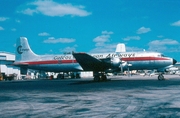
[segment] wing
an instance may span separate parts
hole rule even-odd
[[[110,61],[109,57],[108,59],[105,59],[101,60],[94,57],[85,53],[73,53],[73,55],[77,62],[80,64],[84,71],[103,71],[109,68],[110,66],[109,61]]]

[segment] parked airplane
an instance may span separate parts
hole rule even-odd
[[[44,71],[49,72],[76,72],[83,71],[83,69],[75,59],[72,54],[51,55],[38,55],[33,52],[30,47],[28,43],[28,41],[26,37],[21,37],[17,39],[16,46],[16,58],[14,64],[15,66],[19,66],[21,71],[21,74],[25,74],[27,73],[27,69],[31,69]],[[117,47],[116,52],[120,51],[121,50],[121,46],[125,46],[121,44],[119,44],[118,49]],[[77,77],[79,73],[75,73],[71,75],[71,76]]]
[[[90,55],[86,53],[73,53],[73,55],[78,63],[80,64],[84,71],[93,71],[94,73],[94,79],[97,80],[102,79],[106,79],[104,72],[111,71],[137,70],[152,70],[156,69],[159,73],[158,80],[164,80],[164,76],[163,76],[162,72],[164,72],[173,65],[177,62],[175,59],[169,57],[165,57],[163,54],[156,52],[148,52],[142,51],[144,52],[124,52],[117,54],[119,53],[111,53],[95,55]]]
[[[30,47],[28,43],[27,38],[23,37],[21,37],[17,40],[16,49],[16,59],[14,63],[15,66],[19,66],[21,70],[22,75],[23,74],[27,73],[27,69],[32,69],[51,72],[70,72],[89,71],[93,71],[94,73],[94,80],[106,79],[106,75],[103,73],[110,71],[110,72],[124,70],[130,70],[137,69],[135,70],[144,69],[157,69],[161,71],[165,71],[165,69],[169,67],[167,66],[174,65],[177,61],[173,59],[168,57],[164,57],[161,53],[153,52],[123,52],[118,54],[118,52],[114,53],[110,53],[94,54],[89,55],[85,53],[77,53],[62,55],[38,55],[33,52]],[[158,79],[162,79],[164,78],[162,74],[160,74],[158,78]],[[101,74],[98,73],[101,72]]]

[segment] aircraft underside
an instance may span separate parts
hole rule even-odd
[[[73,64],[75,63],[71,64],[59,64],[61,65],[48,64],[36,65],[28,66],[28,68],[32,69],[45,71],[50,72],[65,72],[78,71],[82,71],[82,69],[80,65],[78,64]]]

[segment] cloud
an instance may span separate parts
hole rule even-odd
[[[77,47],[79,46],[75,45],[71,47],[67,47],[63,49],[60,49],[60,52],[65,53],[71,53],[72,51],[76,52],[76,47]]]
[[[0,30],[4,30],[4,28],[0,26]]]
[[[142,39],[138,36],[128,36],[125,38],[122,39],[125,41],[134,40],[138,40]]]
[[[141,34],[146,33],[151,31],[151,29],[149,28],[142,27],[137,30],[137,34]]]
[[[38,12],[35,8],[35,10],[28,8],[26,9],[21,11],[21,13],[28,15],[33,15],[34,13],[38,13]]]
[[[113,32],[111,31],[107,32],[109,31],[102,31],[102,34],[107,35],[113,34]]]
[[[178,49],[176,48],[178,47],[180,43],[178,41],[171,39],[167,39],[169,38],[161,40],[156,40],[152,41],[148,44],[149,46],[149,50],[151,50],[156,51],[154,50],[158,51],[161,51],[172,52]]]
[[[12,28],[11,31],[16,31],[16,28]]]
[[[165,36],[161,35],[156,36],[159,38],[163,38]]]
[[[8,17],[0,17],[0,21],[5,21],[9,19]]]
[[[29,7],[22,10],[18,11],[18,13],[24,13],[22,14],[32,15],[36,13],[37,14],[42,14],[48,16],[57,16],[61,17],[67,15],[74,16],[78,16],[82,17],[90,15],[92,13],[85,11],[87,10],[84,10],[85,7],[81,5],[73,5],[69,3],[65,4],[61,4],[53,1],[54,0],[47,0],[43,1],[39,0],[40,1],[37,1],[27,4],[27,7]]]
[[[116,46],[118,44],[106,44],[106,45],[99,47],[97,47],[91,50],[90,52],[93,53],[98,53],[96,52],[101,53],[114,52],[115,52]]]
[[[180,20],[176,22],[169,24],[172,26],[180,26]]]
[[[43,33],[39,33],[38,36],[49,36],[50,34],[46,32],[41,32]]]
[[[138,51],[143,51],[143,48],[135,47],[127,47],[126,45],[126,51],[131,51],[129,52]]]
[[[55,43],[53,44],[58,43],[70,43],[75,42],[75,39],[69,38],[60,38],[56,39],[53,37],[49,37],[48,39],[43,41],[45,43]]]
[[[110,40],[110,35],[114,33],[110,31],[111,32],[106,31],[102,31],[102,34],[101,35],[96,37],[97,38],[92,39],[94,40],[92,41],[96,43],[96,46],[103,46],[105,43],[110,41],[109,38]]]
[[[16,18],[15,22],[20,23],[21,21],[17,19]]]
[[[164,39],[162,40],[155,40],[150,42],[149,45],[154,45],[158,46],[163,45],[178,45],[180,43],[178,41],[171,39]]]
[[[100,36],[98,36],[92,40],[94,41],[92,42],[95,42],[95,46],[97,46],[89,52],[95,53],[100,52],[100,53],[107,52],[115,52],[115,49],[117,44],[106,44],[110,42],[111,34],[113,34],[113,32],[111,31],[102,31]]]

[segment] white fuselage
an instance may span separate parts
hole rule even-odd
[[[166,67],[170,65],[173,65],[173,59],[168,57],[163,56],[161,53],[153,52],[125,52],[117,54],[115,53],[106,53],[92,54],[90,55],[98,59],[111,58],[120,58],[120,59],[122,62],[123,68],[124,70],[128,69],[133,70],[152,69],[158,69]],[[83,71],[82,67],[77,62],[73,56],[74,55],[69,54],[67,55],[49,55],[39,56],[39,58],[34,60],[32,59],[14,63],[17,65],[21,66],[26,65],[27,67],[28,68],[38,70],[42,70],[52,72],[64,72],[79,71]]]

